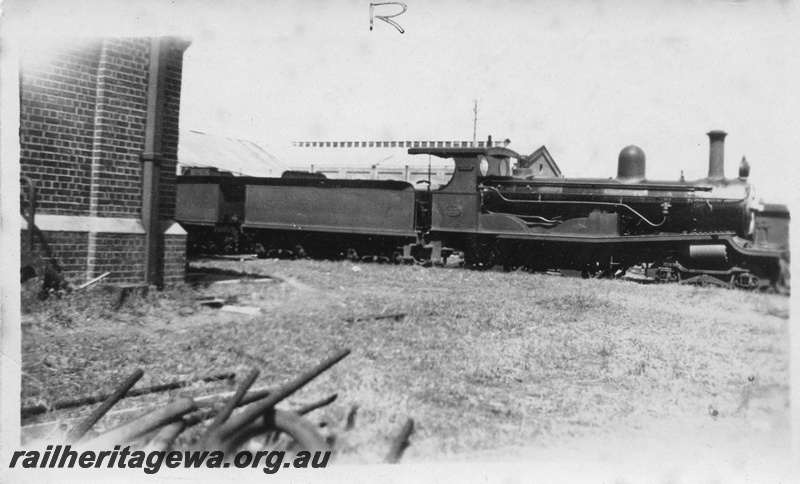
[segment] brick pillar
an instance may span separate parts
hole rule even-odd
[[[177,195],[177,186],[176,177],[178,158],[180,103],[183,57],[185,51],[190,45],[189,40],[178,38],[168,38],[164,55],[166,66],[166,73],[164,86],[165,102],[163,109],[162,136],[159,189],[159,218],[162,236],[159,245],[158,256],[157,285],[168,286],[183,282],[186,268],[186,233],[180,225],[175,222],[175,215]]]

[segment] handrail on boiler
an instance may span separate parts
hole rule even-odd
[[[496,187],[480,186],[481,191],[493,191],[504,201],[512,203],[525,203],[548,204],[556,204],[563,205],[568,204],[587,205],[620,207],[629,211],[638,217],[646,223],[653,227],[658,227],[662,225],[666,222],[667,218],[666,208],[665,207],[664,219],[659,223],[655,223],[650,221],[644,216],[628,205],[623,203],[584,201],[554,201],[532,200],[517,200],[506,198]]]

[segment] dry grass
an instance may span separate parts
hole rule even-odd
[[[416,420],[416,430],[404,460],[456,459],[500,448],[555,445],[572,436],[596,435],[658,423],[717,419],[746,426],[751,422],[765,422],[774,430],[784,423],[788,406],[788,323],[783,317],[789,300],[779,296],[686,286],[646,286],[628,282],[584,280],[538,275],[337,262],[264,260],[243,262],[207,261],[196,264],[221,269],[239,269],[280,278],[274,283],[251,283],[169,291],[130,302],[117,313],[102,304],[101,292],[33,305],[23,319],[23,400],[29,403],[84,395],[110,388],[138,367],[147,372],[140,386],[226,371],[242,374],[255,367],[263,372],[256,386],[277,384],[316,364],[339,348],[353,348],[352,354],[293,398],[292,402],[310,401],[338,392],[339,400],[311,417],[326,422],[339,436],[340,461],[373,462],[382,459],[392,437],[408,416]],[[250,317],[195,307],[193,297],[210,294],[262,309],[262,316]],[[359,405],[355,431],[342,431],[348,411]],[[406,313],[402,319],[368,319],[370,315]],[[208,394],[220,389],[208,385],[191,390]]]

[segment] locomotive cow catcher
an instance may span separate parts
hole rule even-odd
[[[788,210],[782,205],[765,206],[756,201],[754,188],[749,181],[749,165],[743,157],[737,178],[724,177],[724,131],[711,131],[708,177],[698,180],[657,181],[647,179],[645,152],[633,145],[621,150],[616,178],[601,179],[536,177],[529,160],[504,147],[410,148],[409,153],[453,159],[456,168],[449,182],[437,190],[419,190],[407,182],[384,180],[338,180],[311,173],[286,172],[281,178],[221,176],[181,176],[178,180],[177,219],[189,233],[189,251],[196,253],[212,251],[254,252],[272,257],[363,258],[443,264],[452,253],[459,253],[468,268],[485,269],[500,265],[508,270],[547,271],[579,271],[585,277],[610,278],[623,276],[634,267],[656,282],[699,282],[739,288],[789,290]]]

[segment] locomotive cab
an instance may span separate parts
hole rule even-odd
[[[483,181],[493,178],[511,178],[515,161],[521,158],[519,154],[510,149],[498,147],[490,148],[461,147],[457,148],[410,148],[408,154],[427,154],[443,158],[452,158],[455,163],[455,169],[452,177],[446,185],[431,194],[431,217],[430,232],[436,234],[478,232],[478,218],[482,206],[480,193],[477,188]]]

